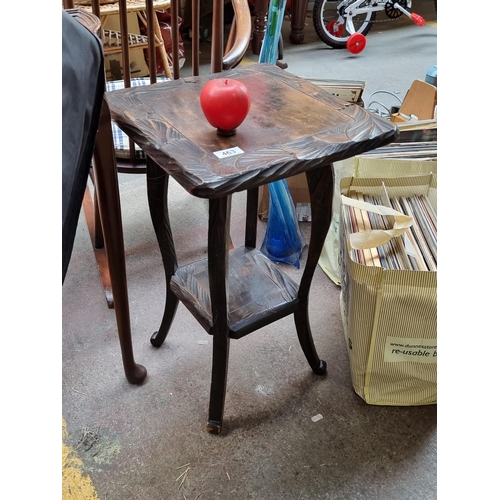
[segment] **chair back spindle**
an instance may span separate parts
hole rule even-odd
[[[99,0],[62,0],[65,9],[96,16],[100,24],[100,32],[104,54],[121,54],[122,82],[113,80],[108,82],[109,87],[128,87],[138,84],[145,84],[143,77],[138,83],[132,78],[130,50],[147,50],[149,78],[146,84],[155,84],[158,80],[156,58],[160,54],[166,78],[180,79],[180,57],[179,53],[180,39],[178,20],[181,15],[180,8],[180,0],[118,0],[114,2]],[[210,56],[210,72],[216,73],[233,68],[241,62],[250,43],[252,24],[249,7],[247,0],[232,0],[234,14],[230,32],[224,48],[224,8],[225,0],[213,0],[213,14]],[[107,261],[103,238],[101,223],[101,216],[97,196],[92,196],[91,191],[88,187],[84,202],[84,209],[104,290],[109,308],[114,307]],[[109,142],[100,141],[100,148],[115,148],[114,163],[117,173],[146,174],[146,161],[143,152],[138,150],[133,142],[118,129],[113,128],[122,138],[111,138]],[[200,76],[200,0],[191,0],[191,27],[193,36],[191,42],[191,76]],[[172,52],[168,57],[155,9],[169,9],[170,13]],[[146,27],[146,36],[130,33],[131,14],[136,14],[138,18]],[[118,17],[118,30],[110,30],[105,26],[111,15]],[[93,166],[90,170],[90,182],[95,186],[95,174]]]
[[[180,79],[180,62],[179,47],[181,43],[178,22],[180,11],[180,0],[118,0],[114,2],[99,0],[62,0],[65,9],[84,8],[87,12],[91,11],[101,22],[101,37],[105,54],[120,54],[122,71],[123,87],[130,87],[132,83],[131,60],[131,49],[147,50],[149,75],[149,85],[158,82],[156,56],[160,54],[166,78]],[[225,0],[212,0],[212,32],[210,54],[210,72],[216,73],[233,68],[240,63],[250,43],[252,24],[249,7],[247,0],[232,0],[234,14],[230,32],[224,48],[224,8]],[[193,35],[191,49],[191,76],[200,76],[200,0],[191,0],[191,27]],[[125,148],[128,142],[128,159],[120,157],[118,159],[118,172],[137,173],[145,173],[145,162],[142,154],[137,159],[136,148],[128,138],[124,138]],[[169,7],[171,23],[170,29],[172,46],[171,55],[167,55],[160,26],[155,9]],[[130,16],[132,12],[136,14],[146,27],[146,36],[130,33]],[[106,29],[106,23],[110,16],[118,14],[118,31]]]

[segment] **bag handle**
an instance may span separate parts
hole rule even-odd
[[[341,200],[343,204],[356,208],[381,215],[394,217],[393,229],[385,230],[375,229],[362,231],[350,234],[349,238],[349,242],[352,248],[360,250],[364,249],[368,249],[380,246],[386,243],[395,237],[399,236],[405,232],[414,222],[412,217],[404,214],[392,208],[387,207],[383,205],[376,205],[341,195]]]

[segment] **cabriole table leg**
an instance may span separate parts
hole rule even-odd
[[[321,375],[326,374],[326,362],[319,359],[310,330],[308,307],[309,293],[312,280],[330,225],[332,214],[333,186],[333,177],[331,165],[308,171],[306,172],[311,202],[311,233],[308,254],[306,264],[301,281],[298,294],[300,303],[297,310],[294,314],[294,319],[300,344],[307,359],[314,373]]]
[[[166,286],[166,296],[164,314],[159,330],[153,334],[150,340],[152,345],[156,347],[160,347],[166,338],[176,312],[179,300],[173,293],[170,288],[170,281],[172,276],[178,268],[173,238],[169,219],[168,208],[168,189],[169,175],[150,158],[147,156],[147,190],[150,213],[153,225],[157,238],[161,254],[165,272]]]

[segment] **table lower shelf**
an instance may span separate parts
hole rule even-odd
[[[276,265],[257,249],[242,247],[229,251],[228,280],[228,313],[230,332],[230,338],[238,339],[294,312],[299,304],[298,293],[299,285],[288,276]],[[201,324],[209,334],[213,325],[208,273],[208,260],[204,259],[177,269],[170,282],[171,290]]]

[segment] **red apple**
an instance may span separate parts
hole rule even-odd
[[[243,122],[249,111],[251,103],[250,95],[246,86],[237,80],[225,78],[220,78],[209,81],[203,88],[200,95],[200,104],[203,112],[206,118],[211,125],[216,128],[218,133],[222,135],[232,135],[236,132],[236,128]]]

